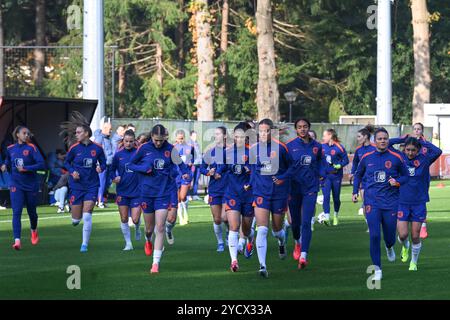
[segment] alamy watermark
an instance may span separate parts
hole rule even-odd
[[[71,265],[67,267],[66,273],[70,275],[67,279],[66,284],[67,288],[70,290],[81,290],[81,270],[79,266],[77,265]]]

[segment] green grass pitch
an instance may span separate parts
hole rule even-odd
[[[328,227],[316,224],[309,255],[310,263],[305,270],[297,270],[297,264],[292,258],[292,233],[289,238],[288,257],[285,261],[278,258],[276,239],[270,235],[267,259],[269,278],[264,280],[257,274],[258,264],[256,253],[248,260],[239,255],[240,271],[232,274],[229,268],[230,260],[228,251],[217,253],[210,209],[200,202],[191,203],[189,225],[174,227],[175,243],[172,247],[166,244],[160,268],[160,273],[155,275],[149,273],[152,259],[143,253],[144,242],[134,242],[135,251],[122,253],[124,243],[120,228],[119,217],[115,206],[95,211],[93,219],[93,229],[88,254],[80,254],[82,226],[72,227],[69,214],[57,215],[54,207],[38,207],[39,219],[40,242],[38,246],[31,247],[28,218],[24,209],[23,222],[22,250],[18,252],[12,250],[11,210],[0,211],[0,299],[246,299],[443,299],[449,299],[450,276],[448,272],[450,265],[450,182],[444,181],[446,188],[438,188],[435,181],[431,188],[431,201],[428,206],[429,238],[424,241],[417,272],[408,271],[409,263],[400,262],[400,246],[396,244],[397,259],[395,263],[389,263],[382,246],[383,279],[380,290],[368,290],[366,267],[371,264],[368,235],[363,217],[357,215],[359,205],[352,204],[350,200],[351,188],[343,187],[340,226]],[[66,272],[69,265],[78,265],[81,269],[81,290],[69,290],[65,284],[69,276]],[[323,209],[318,206],[317,214]]]

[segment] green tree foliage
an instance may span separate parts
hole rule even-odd
[[[280,109],[282,120],[286,120],[289,112],[288,104],[283,95],[287,91],[297,91],[298,97],[293,107],[293,117],[305,116],[316,122],[337,121],[339,114],[376,114],[376,30],[370,30],[366,23],[368,18],[367,7],[376,2],[349,0],[272,0],[278,86],[280,91]],[[116,63],[116,81],[120,66],[125,70],[125,89],[123,93],[116,92],[116,105],[120,103],[126,107],[126,116],[195,119],[195,86],[197,79],[196,61],[190,50],[193,46],[192,36],[187,27],[190,14],[187,10],[189,0],[184,1],[184,8],[175,0],[105,0],[105,45],[117,45]],[[255,23],[255,1],[241,0],[230,1],[230,8],[227,51],[221,55],[219,48],[221,25],[221,0],[213,0],[209,2],[210,13],[214,19],[211,23],[215,54],[216,90],[225,82],[226,94],[215,96],[215,114],[218,119],[238,120],[256,117],[256,87],[258,80],[258,64]],[[394,122],[410,123],[414,70],[410,1],[396,0],[392,6],[393,90],[393,108]],[[431,102],[450,102],[450,47],[448,37],[450,26],[450,7],[440,0],[428,0],[427,5],[430,13],[431,49]],[[34,2],[29,0],[3,1],[5,45],[33,44],[34,36]],[[49,59],[49,64],[64,64],[64,68],[46,73],[43,92],[52,96],[70,96],[77,97],[80,93],[82,65],[81,52],[74,51],[66,54],[67,59]],[[82,30],[66,30],[67,7],[71,4],[82,5],[83,0],[47,0],[47,21],[48,43],[60,45],[82,45]],[[186,64],[179,69],[176,32],[179,22],[186,24],[183,45]],[[162,51],[162,87],[156,73],[155,44],[160,44]],[[226,77],[220,76],[219,67],[224,60],[227,66]],[[111,103],[108,91],[106,102]]]

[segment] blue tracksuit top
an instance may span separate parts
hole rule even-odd
[[[290,190],[290,178],[287,172],[290,163],[288,150],[286,145],[277,140],[273,139],[267,143],[258,142],[250,148],[251,180],[251,185],[254,196],[261,196],[272,200],[288,198]],[[280,185],[276,185],[273,181],[273,176],[283,181]]]
[[[103,171],[106,167],[106,161],[102,146],[90,140],[87,145],[82,143],[76,143],[72,145],[67,154],[64,165],[70,174],[69,181],[69,186],[71,190],[85,191],[94,188],[98,188],[100,184],[98,174],[96,170],[97,163]],[[74,171],[79,172],[80,180],[75,180],[72,175]]]
[[[299,136],[287,142],[288,153],[290,161],[288,173],[291,179],[291,194],[297,194],[306,195],[312,192],[319,192],[320,178],[324,176],[324,166],[322,160],[322,145],[318,142],[312,139],[309,143],[305,143]]]
[[[129,168],[130,160],[135,154],[137,149],[133,148],[129,150],[122,148],[117,151],[113,158],[112,166],[110,171],[112,180],[119,176],[121,177],[119,182],[116,187],[117,195],[128,197],[135,198],[140,196],[139,180],[138,173],[136,173]]]
[[[246,146],[239,148],[235,145],[226,150],[226,165],[220,165],[217,172],[223,175],[226,171],[228,179],[225,193],[232,198],[239,199],[244,202],[252,202],[253,198],[251,189],[245,191],[244,186],[246,185],[250,185],[250,175],[249,152],[249,147]]]
[[[364,196],[364,204],[381,209],[393,210],[397,210],[399,201],[399,187],[393,186],[388,182],[391,177],[397,180],[401,185],[406,182],[408,173],[407,169],[402,156],[398,153],[388,148],[383,153],[375,150],[365,154],[362,158],[355,173],[353,184],[353,194],[358,194],[360,183],[365,179],[366,185]]]
[[[39,183],[37,171],[46,169],[45,162],[41,154],[35,145],[30,143],[24,144],[17,143],[7,147],[7,150],[5,162],[6,166],[11,170],[11,186],[26,191],[30,191],[37,192],[39,189]],[[16,169],[21,166],[27,171],[25,172],[20,172]]]
[[[372,144],[366,145],[368,146],[362,145],[358,146],[355,151],[354,156],[352,163],[352,165],[351,174],[355,174],[360,161],[363,155],[369,152],[376,150],[376,149],[375,145],[371,143]],[[363,178],[362,185],[362,189],[365,189],[365,182]]]
[[[173,166],[178,166],[183,174],[189,173],[189,169],[182,161],[173,145],[165,141],[159,149],[151,141],[141,145],[137,150],[135,154],[131,159],[129,167],[132,170],[140,173],[140,193],[142,197],[151,198],[158,198],[170,196],[171,178]]]
[[[200,167],[200,172],[204,175],[208,176],[209,170],[215,168],[217,174],[221,165],[224,165],[226,162],[225,155],[226,157],[226,146],[221,147],[217,146],[211,148],[206,151],[202,161],[202,165]],[[215,179],[214,176],[210,177],[208,188],[208,194],[215,196],[223,196],[227,185],[227,177],[228,173],[226,171],[221,174],[221,179]]]
[[[343,178],[343,169],[349,162],[346,150],[340,143],[334,142],[331,146],[328,144],[322,144],[322,151],[323,155],[322,159],[323,163],[325,169],[324,169],[326,177],[331,178]],[[341,169],[337,170],[332,166],[337,164],[341,165]]]
[[[435,146],[431,143],[426,141],[421,141],[422,147],[427,148],[427,152],[418,154],[415,158],[409,160],[405,153],[402,153],[404,160],[408,170],[408,181],[400,186],[400,198],[399,203],[404,204],[409,204],[413,205],[425,203],[429,201],[429,169],[433,162],[437,160],[442,153],[442,150]]]

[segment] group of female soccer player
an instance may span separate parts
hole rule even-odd
[[[329,129],[324,131],[322,143],[316,142],[316,135],[307,119],[298,119],[294,125],[296,137],[285,144],[278,140],[279,132],[270,119],[263,119],[255,126],[248,122],[241,122],[233,130],[233,141],[228,140],[227,128],[216,127],[214,144],[204,153],[200,172],[209,178],[208,191],[218,252],[223,252],[228,244],[231,261],[230,269],[234,272],[239,271],[238,252],[242,252],[246,258],[252,257],[255,244],[259,263],[259,275],[268,277],[266,262],[268,230],[271,221],[273,235],[278,241],[280,259],[286,258],[287,225],[291,226],[294,242],[293,256],[301,270],[307,266],[317,198],[320,188],[323,193],[324,223],[330,224],[330,202],[332,194],[334,205],[333,225],[337,225],[340,206],[340,193],[344,168],[349,162],[346,150],[341,144],[335,130]],[[360,192],[370,235],[370,254],[376,269],[375,279],[381,279],[380,224],[382,228],[389,261],[395,261],[394,246],[397,232],[402,247],[401,260],[407,262],[412,247],[410,270],[417,270],[417,261],[421,247],[420,229],[426,218],[426,205],[430,178],[429,167],[443,152],[423,138],[423,130],[413,135],[389,140],[389,133],[383,128],[376,129],[371,143],[371,132],[365,128],[358,131],[357,140],[360,145],[355,152],[352,173],[354,177],[352,201],[356,202]],[[163,125],[157,125],[152,128],[147,142],[138,142],[133,131],[126,131],[112,162],[111,178],[116,185],[117,199],[126,251],[133,249],[128,221],[130,215],[136,227],[138,239],[142,211],[145,224],[145,255],[154,257],[150,273],[158,273],[164,246],[164,234],[169,244],[174,244],[173,229],[179,212],[181,225],[188,222],[186,197],[192,180],[194,149],[184,141],[184,131],[177,131],[175,145],[168,143],[168,131]],[[102,147],[91,141],[92,130],[81,114],[73,113],[70,120],[62,125],[65,141],[70,145],[64,165],[70,174],[69,182],[72,222],[75,227],[83,220],[83,232],[81,252],[87,252],[92,226],[92,214],[99,185],[98,173],[105,170],[106,162]],[[43,158],[36,146],[30,143],[30,131],[24,127],[17,127],[13,135],[17,142],[8,148],[7,158],[1,168],[4,172],[8,167],[12,173],[11,196],[13,212],[14,249],[20,250],[20,218],[25,203],[30,217],[33,245],[38,244],[36,202],[38,187],[35,171],[45,169]],[[396,151],[392,145],[401,143],[405,145],[403,153]],[[408,242],[408,225],[411,221],[412,246]],[[223,225],[226,229],[225,243],[223,237]]]

